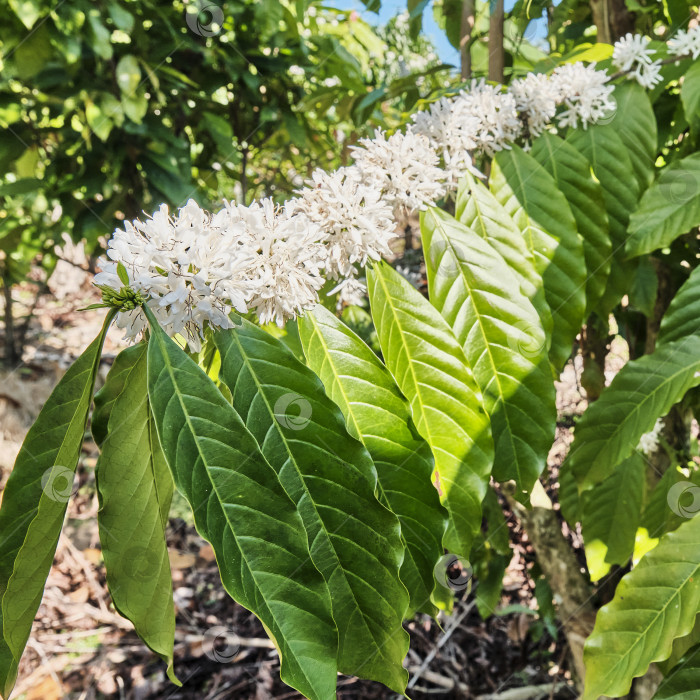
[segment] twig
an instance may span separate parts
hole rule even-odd
[[[475,602],[470,602],[461,613],[452,619],[451,623],[440,638],[435,646],[426,657],[422,663],[417,669],[414,676],[410,680],[407,687],[409,689],[414,686],[421,676],[425,676],[428,667],[439,651],[469,612],[475,604]]]
[[[420,677],[429,682],[443,689],[450,690],[458,690],[468,696],[469,692],[469,686],[461,682],[417,666],[409,666],[407,670],[410,674],[415,674],[412,678],[413,682]],[[422,692],[432,692],[424,689]],[[413,685],[415,686],[415,681]]]

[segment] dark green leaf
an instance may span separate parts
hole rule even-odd
[[[149,647],[167,662],[170,679],[177,682],[172,669],[175,619],[170,568],[165,535],[173,489],[172,479],[159,444],[148,400],[146,343],[142,343],[121,352],[116,359],[103,388],[96,394],[92,430],[101,451],[96,468],[96,475],[100,508],[98,512],[98,525],[109,590],[116,609],[133,623],[139,635]]]
[[[636,447],[641,436],[652,429],[657,419],[667,414],[673,404],[679,401],[689,389],[700,383],[700,337],[691,336],[684,339],[659,346],[653,353],[627,363],[603,392],[598,400],[590,405],[577,425],[574,440],[568,460],[581,490],[587,489],[600,482],[624,459],[628,457]]]
[[[626,246],[626,253],[630,258],[650,253],[657,249],[670,245],[674,240],[700,224],[700,153],[695,153],[664,168],[657,182],[648,189],[643,196],[638,208],[631,216],[629,227],[630,236]]]
[[[100,334],[67,371],[48,399],[26,437],[4,490],[0,518],[0,596],[2,600],[0,615],[0,692],[7,699],[15,683],[18,664],[30,633],[33,620],[40,604],[46,578],[50,570],[64,518],[81,449],[103,343],[115,312],[109,312]]]
[[[399,573],[411,596],[411,606],[408,617],[419,611],[434,615],[436,611],[430,600],[435,584],[434,567],[443,553],[442,540],[446,523],[446,513],[440,504],[438,494],[432,483],[433,460],[429,445],[418,435],[410,415],[410,407],[399,391],[390,373],[368,346],[335,316],[319,306],[300,320],[300,336],[308,364],[323,382],[327,393],[340,408],[345,418],[349,432],[364,443],[377,468],[379,488],[383,498],[400,520],[407,553]]]
[[[281,484],[297,506],[307,533],[312,560],[326,579],[331,596],[333,616],[339,631],[338,670],[380,681],[401,694],[408,680],[402,662],[408,650],[408,636],[401,626],[409,599],[399,579],[399,568],[404,555],[398,519],[375,498],[377,476],[374,464],[362,444],[349,435],[338,407],[325,395],[321,382],[308,367],[299,362],[282,342],[244,319],[234,331],[219,331],[213,336],[221,356],[220,378],[230,389],[235,410],[245,418],[246,425],[260,446],[263,455],[277,473]]]
[[[337,632],[332,618],[330,596],[323,577],[312,564],[305,529],[294,505],[282,487],[275,472],[260,452],[259,446],[236,412],[202,370],[160,328],[147,307],[143,307],[149,319],[151,334],[148,346],[149,395],[160,441],[177,488],[191,504],[197,529],[213,545],[224,586],[234,599],[259,617],[281,653],[281,679],[310,698],[326,700],[334,695],[337,669]]]
[[[584,317],[586,276],[582,240],[577,230],[575,220],[565,197],[559,190],[553,178],[534,158],[516,146],[509,150],[499,151],[494,160],[490,184],[493,193],[522,232],[529,250],[534,254],[536,268],[543,280],[546,299],[551,309],[554,323],[550,356],[555,369],[560,371],[571,352],[572,343],[579,331]]]
[[[545,132],[533,142],[531,154],[554,178],[559,189],[565,196],[576,221],[577,228],[583,239],[583,249],[588,277],[586,283],[586,315],[591,313],[604,293],[610,271],[612,244],[609,233],[607,214],[605,210],[602,188],[592,175],[591,166],[585,157],[576,149],[558,136]]]

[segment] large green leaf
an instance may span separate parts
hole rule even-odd
[[[700,333],[700,267],[696,267],[675,295],[671,302],[662,319],[658,337],[657,344],[663,344],[676,341],[690,335],[694,335]]]
[[[468,555],[473,539],[481,526],[481,502],[485,495],[493,463],[493,443],[488,419],[475,381],[463,352],[451,329],[433,306],[407,281],[383,261],[367,273],[372,313],[385,362],[403,394],[409,401],[416,427],[432,448],[441,497],[450,515],[450,525],[445,540],[446,546],[457,554]]]
[[[363,445],[348,434],[339,408],[325,395],[321,381],[287,349],[283,342],[243,319],[233,331],[220,331],[213,335],[221,356],[220,378],[231,390],[234,408],[242,417],[300,513],[307,533],[312,560],[327,581],[331,596],[333,616],[339,631],[338,670],[380,681],[400,693],[405,689],[407,678],[401,663],[408,650],[408,634],[401,628],[409,598],[399,579],[399,569],[404,555],[398,519],[374,497],[377,477],[374,465]]]
[[[659,686],[652,700],[693,700],[697,698],[700,687],[700,646],[696,646],[685,655],[663,680]]]
[[[485,240],[447,214],[437,209],[430,209],[422,217],[421,228],[431,302],[451,326],[462,347],[484,399],[485,408],[490,415],[495,449],[493,475],[499,481],[516,480],[518,498],[527,501],[528,494],[544,467],[554,434],[556,418],[555,391],[547,353],[545,337],[538,314],[531,302],[523,295],[506,262]]]
[[[610,311],[627,291],[627,281],[634,267],[624,261],[625,252],[624,248],[627,238],[627,229],[631,212],[636,208],[640,192],[638,179],[629,176],[635,171],[628,149],[612,125],[594,125],[585,130],[569,130],[566,141],[584,155],[590,163],[596,178],[601,184],[605,206],[608,216],[609,231],[613,247],[611,269],[605,294],[600,303],[602,313]]]
[[[629,228],[630,236],[626,246],[626,253],[630,258],[650,253],[657,249],[670,245],[679,236],[688,232],[694,227],[700,225],[700,153],[695,153],[664,168],[657,182],[646,191],[641,200],[638,209],[631,215]]]
[[[96,468],[96,475],[99,500],[98,525],[108,587],[116,609],[133,623],[138,634],[150,648],[166,661],[171,679],[177,681],[172,670],[175,623],[171,575],[165,535],[173,489],[172,479],[159,444],[148,400],[146,343],[142,343],[125,350],[118,355],[102,389],[96,394],[92,430],[101,451]]]
[[[460,183],[455,206],[455,218],[486,240],[500,253],[519,282],[522,293],[530,299],[538,312],[547,338],[547,348],[549,348],[553,323],[551,311],[545,297],[543,280],[535,267],[535,258],[528,248],[520,230],[498,201],[485,185],[468,173]]]
[[[586,642],[584,650],[586,681],[583,700],[596,700],[602,695],[619,697],[628,693],[633,678],[643,675],[652,662],[661,661],[669,657],[674,639],[688,634],[693,626],[700,603],[700,518],[690,518],[675,531],[664,536],[656,547],[646,554],[635,568],[621,580],[617,587],[613,601],[599,610],[593,632]]]
[[[612,564],[625,565],[633,554],[644,492],[645,461],[639,453],[634,453],[615,468],[611,475],[583,496],[582,531],[591,579],[595,581],[607,574]]]
[[[621,461],[630,455],[642,435],[652,429],[657,418],[666,415],[672,406],[682,398],[689,389],[700,383],[700,337],[691,336],[682,340],[660,346],[653,353],[627,363],[603,392],[598,400],[590,405],[577,425],[574,440],[568,460],[581,489],[587,489],[606,478]]]
[[[690,67],[683,78],[683,83],[681,89],[681,100],[683,105],[686,118],[691,127],[696,129],[700,124],[700,61],[696,60],[692,62]]]
[[[213,545],[224,587],[234,599],[257,615],[265,626],[280,653],[282,679],[311,699],[331,699],[335,694],[337,668],[337,632],[332,618],[329,592],[323,577],[312,564],[303,523],[293,503],[282,487],[275,472],[263,456],[257,443],[236,412],[206,375],[158,325],[150,311],[146,309],[151,329],[148,351],[148,375],[149,395],[160,441],[176,485],[191,505],[197,531]]]
[[[639,187],[639,193],[644,192],[654,180],[655,166],[657,155],[657,124],[648,91],[634,81],[627,81],[615,86],[614,98],[617,105],[611,126],[627,149]]]
[[[410,407],[399,391],[392,376],[376,355],[353,331],[326,309],[320,306],[299,320],[300,336],[309,367],[320,377],[330,398],[340,407],[350,433],[364,443],[376,465],[380,492],[401,523],[402,535],[406,545],[406,553],[400,574],[411,596],[409,616],[420,610],[434,616],[436,609],[430,599],[435,585],[434,568],[443,553],[442,540],[448,516],[440,503],[437,491],[431,481],[434,461],[428,445],[417,432],[410,415]]]
[[[534,254],[536,267],[543,280],[546,299],[552,311],[553,327],[550,357],[557,371],[561,369],[571,353],[572,344],[582,324],[586,305],[585,295],[586,279],[582,240],[569,205],[551,175],[532,157],[517,146],[497,153],[493,163],[490,185],[493,193],[521,230],[529,250]]]
[[[30,634],[32,623],[39,607],[46,579],[50,570],[63,523],[83,440],[104,338],[114,315],[111,311],[106,318],[101,333],[66,372],[46,402],[24,441],[4,490],[0,518],[0,595],[2,602],[0,613],[0,693],[7,699],[15,683],[19,661]]]
[[[586,158],[575,148],[558,136],[545,132],[533,142],[531,154],[554,178],[559,189],[565,196],[575,219],[577,228],[583,239],[583,249],[588,277],[586,283],[586,310],[587,314],[593,311],[604,292],[610,271],[612,246],[608,228],[608,219],[604,204],[602,188],[592,174],[591,167]]]

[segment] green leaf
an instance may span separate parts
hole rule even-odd
[[[700,383],[700,337],[691,336],[682,340],[660,346],[654,352],[627,363],[603,392],[598,400],[589,406],[576,427],[574,443],[569,454],[568,461],[581,490],[587,489],[606,478],[619,463],[631,454],[643,434],[650,431],[659,417],[666,415],[672,406],[682,398],[689,389]]]
[[[535,268],[535,258],[528,248],[520,230],[486,186],[467,173],[460,184],[455,207],[455,218],[486,240],[503,258],[519,282],[521,290],[525,296],[529,298],[539,314],[547,339],[547,348],[549,348],[553,322],[550,308],[545,298],[543,279]]]
[[[640,311],[648,317],[653,316],[658,290],[658,277],[656,268],[649,258],[644,258],[640,260],[629,289],[629,300],[632,307]]]
[[[32,623],[41,601],[46,578],[50,570],[64,518],[81,449],[104,339],[115,312],[110,312],[105,319],[101,333],[66,372],[43,407],[25,439],[4,490],[0,518],[0,595],[2,602],[0,613],[0,693],[7,699],[15,683],[19,661],[30,634]]]
[[[572,344],[582,324],[586,302],[585,297],[586,275],[581,237],[578,233],[573,215],[564,195],[559,191],[553,178],[534,158],[515,145],[512,149],[499,152],[494,159],[490,182],[491,190],[522,232],[529,250],[534,254],[536,267],[544,282],[545,297],[551,309],[554,322],[550,357],[557,372],[561,369],[571,353]]]
[[[700,153],[695,153],[664,168],[657,182],[646,191],[641,200],[638,209],[631,215],[629,228],[630,236],[625,248],[628,257],[644,255],[669,245],[677,238],[700,224]]]
[[[681,90],[681,99],[687,120],[691,127],[697,128],[700,124],[700,61],[693,61],[683,79]]]
[[[119,278],[123,285],[129,286],[130,282],[128,273],[123,263],[118,261],[117,266],[117,273]]]
[[[138,60],[134,55],[128,54],[121,57],[116,67],[116,80],[124,99],[133,97],[141,81],[141,71]]]
[[[626,565],[633,553],[644,493],[645,461],[639,453],[635,453],[616,467],[610,476],[584,495],[583,504],[582,531],[589,571],[594,582],[609,572],[611,564]]]
[[[431,304],[397,272],[383,262],[374,266],[367,275],[372,313],[385,362],[404,396],[408,399],[417,429],[432,448],[442,501],[450,515],[450,527],[445,538],[447,549],[467,557],[473,540],[481,525],[481,503],[486,492],[493,461],[493,443],[488,419],[464,353],[449,326]]]
[[[627,148],[615,129],[610,125],[594,125],[585,130],[569,130],[566,140],[587,158],[597,179],[601,184],[613,249],[613,258],[605,294],[600,303],[600,310],[603,314],[613,308],[627,291],[627,281],[633,269],[630,264],[624,262],[624,248],[627,238],[627,229],[631,212],[635,209],[639,196],[639,184],[636,178],[631,178],[629,174],[635,171]]]
[[[326,579],[331,596],[333,616],[339,631],[338,670],[380,681],[402,694],[408,677],[401,664],[408,650],[408,636],[401,626],[409,598],[398,577],[403,554],[399,521],[375,496],[377,476],[373,462],[362,444],[348,434],[340,410],[325,394],[320,380],[277,339],[244,319],[233,331],[220,331],[213,335],[221,356],[220,377],[230,389],[235,410],[245,418],[246,425],[297,508],[306,529],[312,560]]]
[[[661,321],[657,344],[664,344],[676,341],[690,335],[694,335],[700,333],[700,268],[696,267],[674,296]]]
[[[506,262],[485,240],[447,214],[437,209],[430,209],[421,217],[421,229],[431,302],[450,325],[463,349],[483,397],[486,410],[490,416],[495,448],[493,475],[499,481],[515,480],[518,489],[515,495],[526,503],[532,487],[544,468],[554,435],[556,416],[555,391],[547,354],[545,335],[535,308],[522,293]]]
[[[442,540],[446,524],[446,513],[440,504],[438,494],[431,481],[433,460],[430,448],[417,432],[410,415],[410,407],[399,391],[390,373],[370,348],[348,327],[327,310],[320,306],[299,320],[300,336],[309,367],[320,377],[330,398],[340,407],[351,435],[363,442],[376,465],[380,494],[400,520],[402,535],[406,544],[406,555],[400,571],[401,579],[409,590],[411,601],[407,617],[412,617],[418,610],[434,616],[436,609],[430,600],[435,585],[434,568],[443,553]]]
[[[673,640],[689,633],[693,626],[700,603],[700,518],[690,518],[674,532],[664,535],[657,547],[645,555],[637,566],[621,580],[617,587],[613,601],[599,610],[593,632],[586,642],[584,649],[584,660],[586,667],[586,680],[583,700],[596,700],[602,695],[618,697],[628,693],[633,678],[643,675],[651,663],[667,659],[671,653]]]
[[[700,646],[696,646],[687,653],[662,681],[658,688],[652,700],[694,700],[697,696],[700,685]]]
[[[647,90],[634,81],[626,81],[615,87],[614,98],[617,106],[611,126],[627,149],[639,187],[639,193],[644,192],[654,180],[657,154],[657,123]]]
[[[143,307],[149,319],[151,331],[148,347],[149,396],[161,445],[177,487],[191,505],[197,530],[214,548],[224,587],[235,600],[258,616],[280,652],[282,680],[312,699],[330,700],[335,694],[337,666],[337,632],[332,618],[330,596],[322,576],[311,563],[306,534],[299,514],[279,482],[277,475],[262,455],[258,445],[236,412],[206,375],[158,325],[149,309]]]
[[[108,587],[117,611],[132,622],[142,640],[167,663],[169,678],[179,684],[172,669],[175,622],[171,575],[165,535],[173,489],[172,479],[158,442],[147,394],[147,361],[146,344],[142,343],[122,351],[117,357],[107,377],[105,385],[96,395],[92,426],[93,434],[100,449],[96,472],[99,501],[98,525]]]
[[[672,466],[667,469],[652,491],[647,502],[641,517],[640,525],[646,529],[650,538],[658,538],[663,534],[676,529],[685,519],[681,514],[681,510],[674,511],[669,505],[669,494],[673,494],[679,489],[675,485],[681,482],[686,482],[686,486],[689,486],[690,495],[693,496],[694,487],[687,484],[687,478],[681,473],[677,467]]]
[[[586,283],[586,315],[590,314],[604,293],[610,271],[612,245],[608,228],[608,218],[605,209],[602,189],[599,183],[594,179],[589,162],[579,151],[558,136],[545,132],[532,143],[531,154],[554,178],[559,189],[566,198],[576,222],[577,228],[583,239],[583,249],[588,277]]]

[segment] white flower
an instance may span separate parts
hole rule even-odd
[[[348,277],[328,293],[328,296],[338,293],[337,308],[339,312],[344,306],[349,305],[361,306],[367,291],[366,286],[362,281],[352,277]]]
[[[663,79],[660,72],[661,66],[661,61],[656,61],[651,63],[645,64],[640,63],[630,76],[646,89],[652,89]]]
[[[690,55],[694,59],[700,58],[700,26],[695,26],[685,30],[679,30],[674,37],[667,42],[670,53],[680,57]]]
[[[547,74],[528,73],[524,78],[516,79],[511,82],[507,91],[513,96],[517,110],[526,121],[527,129],[530,138],[535,138],[541,134],[552,121],[556,113],[557,105],[560,100],[560,93],[556,81],[552,81]]]
[[[509,148],[511,143],[518,138],[522,130],[522,124],[518,118],[515,98],[507,92],[503,92],[500,86],[489,85],[482,79],[472,81],[469,92],[464,91],[455,99],[461,103],[456,108],[460,114],[470,115],[477,120],[473,128],[472,138],[475,144],[476,150],[491,156],[498,151]]]
[[[350,168],[342,168],[329,174],[319,169],[314,171],[308,187],[300,191],[300,198],[291,201],[293,209],[302,213],[319,226],[326,249],[325,270],[330,279],[354,275],[354,264],[365,266],[368,260],[379,260],[382,256],[392,254],[388,242],[397,236],[395,223],[393,219],[391,206],[380,198],[380,192],[359,182],[359,175]]]
[[[126,222],[124,230],[116,230],[106,250],[108,259],[102,261],[102,272],[95,277],[95,284],[119,290],[124,286],[117,274],[117,263],[122,262],[128,274],[130,287],[149,299],[149,306],[165,330],[172,336],[179,334],[185,337],[191,348],[196,351],[201,346],[200,339],[205,323],[230,328],[228,316],[232,308],[246,312],[244,280],[237,279],[238,271],[252,256],[248,248],[243,248],[237,258],[230,256],[231,238],[211,229],[209,216],[191,199],[174,218],[170,217],[167,206],[163,205],[149,220]],[[135,339],[146,327],[146,319],[139,309],[117,314],[116,325],[125,330],[127,339]]]
[[[443,168],[446,174],[447,184],[450,188],[455,187],[467,171],[480,176],[482,175],[472,164],[471,152],[478,146],[474,136],[479,132],[480,120],[478,116],[469,112],[465,100],[443,98],[431,104],[427,110],[420,111],[412,115],[413,125],[409,128],[412,132],[426,136],[437,153],[441,156]]]
[[[396,132],[387,139],[385,133],[378,129],[375,133],[374,139],[360,139],[360,146],[351,146],[360,183],[381,192],[387,202],[393,206],[395,210],[403,208],[409,212],[432,206],[445,194],[445,174],[438,166],[438,157],[428,138],[422,134]]]
[[[618,69],[622,71],[628,71],[634,68],[639,64],[650,64],[652,61],[653,50],[647,48],[650,41],[649,37],[641,35],[635,35],[628,33],[616,42],[615,41],[613,53],[613,65]]]
[[[320,271],[325,259],[321,230],[303,214],[294,212],[290,203],[278,208],[271,199],[264,199],[247,207],[230,202],[225,204],[225,208],[214,217],[214,223],[227,231],[241,231],[242,248],[253,250],[253,259],[246,264],[244,270],[248,306],[255,310],[261,324],[275,322],[280,326],[306,309],[311,308],[318,303],[318,289],[325,283]]]
[[[615,109],[615,103],[611,96],[614,90],[614,85],[607,83],[609,77],[605,71],[597,71],[594,63],[588,65],[579,62],[563,64],[553,71],[551,79],[559,93],[559,100],[565,108],[557,117],[558,124],[563,127],[569,126],[575,128],[580,124],[585,128],[589,124],[594,123],[607,116]]]
[[[640,437],[637,449],[647,456],[651,456],[658,448],[659,436],[664,426],[663,419],[658,419],[650,432],[644,434]]]

